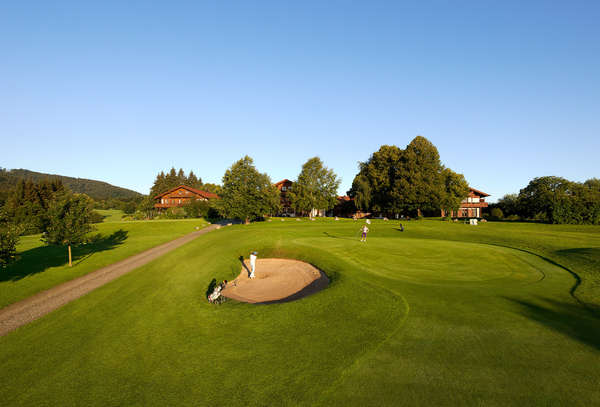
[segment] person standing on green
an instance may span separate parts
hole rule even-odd
[[[367,236],[367,234],[369,230],[367,226],[365,225],[364,224],[361,230],[362,230],[361,242],[366,242]]]

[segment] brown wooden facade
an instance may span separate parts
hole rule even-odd
[[[279,215],[288,216],[294,216],[295,214],[290,202],[288,195],[287,197],[288,192],[292,189],[293,182],[287,179],[284,179],[274,184],[280,192],[280,201],[282,209]]]
[[[488,207],[488,203],[484,199],[490,195],[481,191],[471,188],[470,189],[469,194],[461,203],[458,211],[452,211],[448,214],[445,210],[441,210],[441,217],[448,216],[455,218],[478,218],[482,217],[482,212],[483,208]]]
[[[219,199],[218,195],[206,191],[202,191],[185,185],[180,185],[154,197],[155,203],[154,208],[161,210],[185,205],[193,200],[200,200]]]

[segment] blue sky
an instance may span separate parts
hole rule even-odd
[[[18,1],[0,5],[0,108],[1,166],[96,179],[147,193],[157,173],[173,166],[193,171],[206,182],[219,182],[226,168],[245,154],[252,156],[258,169],[269,174],[273,181],[296,177],[306,159],[317,155],[342,178],[341,195],[350,187],[359,161],[364,161],[384,143],[404,147],[417,135],[424,135],[438,147],[443,164],[464,175],[472,186],[492,194],[493,200],[524,187],[534,176],[557,175],[578,181],[600,176],[600,23],[600,2],[519,1],[353,2],[347,1],[191,2],[40,2]]]

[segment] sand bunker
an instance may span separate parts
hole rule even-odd
[[[325,274],[310,264],[296,260],[282,259],[257,259],[255,275],[255,279],[249,279],[250,267],[248,261],[244,262],[240,275],[233,282],[229,282],[226,288],[222,291],[222,295],[239,301],[251,303],[272,303],[292,301],[320,291],[328,285],[329,281]]]

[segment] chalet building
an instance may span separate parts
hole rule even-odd
[[[482,217],[482,209],[488,206],[488,202],[485,202],[485,197],[491,196],[490,195],[476,189],[470,188],[469,194],[461,203],[458,211],[451,211],[449,216],[455,218],[478,218]],[[441,216],[443,217],[448,215],[447,211],[441,210]]]
[[[274,184],[280,192],[280,200],[282,209],[279,215],[284,216],[294,216],[295,214],[287,194],[290,190],[291,192],[293,182],[287,179],[284,179]]]
[[[155,202],[154,207],[159,210],[163,210],[184,205],[194,200],[201,200],[206,201],[210,199],[217,199],[220,197],[213,193],[203,191],[184,185],[180,185],[154,197]]]

